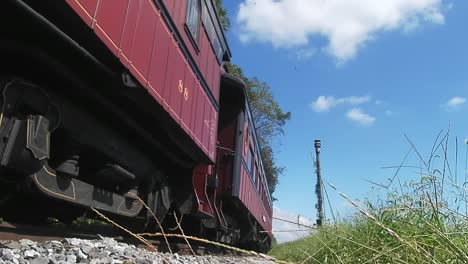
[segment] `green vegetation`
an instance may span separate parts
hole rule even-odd
[[[417,175],[416,180],[411,181],[406,184],[402,184],[397,174],[391,181],[389,185],[384,187],[387,193],[384,199],[380,199],[376,202],[366,201],[363,205],[353,202],[343,194],[343,198],[358,210],[359,214],[347,220],[342,221],[336,224],[330,224],[312,231],[310,236],[301,240],[279,245],[273,248],[270,254],[281,260],[297,263],[468,263],[468,205],[467,196],[468,192],[466,179],[457,179],[454,170],[450,171],[447,159],[447,143],[446,138],[436,144],[442,153],[436,154],[434,150],[427,161],[421,158],[421,162],[424,166]],[[439,169],[433,167],[437,162]],[[419,153],[414,151],[420,158]]]
[[[69,228],[79,231],[93,231],[97,230],[104,231],[112,231],[113,227],[108,223],[102,220],[97,218],[98,217],[93,215],[88,217],[85,212],[85,214],[77,218],[72,221],[66,221],[64,222],[56,218],[50,217],[46,218],[46,224],[51,227],[62,228],[64,229]]]
[[[228,31],[230,29],[231,23],[229,18],[227,15],[227,11],[223,6],[222,4],[223,0],[215,0],[216,9],[217,9],[221,22],[222,28],[223,26],[224,31]]]
[[[103,230],[101,229],[106,228],[112,229],[112,226],[108,223],[100,219],[98,219],[90,218],[85,215],[79,217],[75,220],[72,222],[71,227],[76,229],[83,230],[93,230],[97,228],[101,228],[98,230]]]
[[[423,210],[396,208],[390,209],[381,211],[378,217],[381,225],[370,219],[357,217],[349,222],[321,228],[314,234],[307,238],[301,240],[279,245],[273,248],[270,254],[279,259],[299,263],[358,263],[468,263],[468,227],[467,223],[461,224],[443,224],[436,218],[426,215]]]

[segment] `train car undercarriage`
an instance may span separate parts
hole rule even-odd
[[[30,208],[36,209],[37,216],[53,216],[65,221],[73,220],[82,209],[91,207],[117,215],[124,216],[123,221],[141,230],[154,225],[151,213],[138,201],[140,197],[161,220],[170,212],[187,215],[184,228],[189,233],[235,244],[242,238],[232,235],[241,228],[249,230],[245,234],[255,233],[245,240],[244,246],[265,251],[269,244],[262,243],[253,245],[247,244],[259,234],[251,223],[241,227],[233,223],[229,232],[219,230],[216,225],[204,226],[200,218],[188,215],[194,210],[194,196],[191,178],[193,169],[196,165],[208,163],[207,159],[188,144],[189,140],[154,101],[144,88],[138,86],[123,67],[103,64],[39,14],[20,1],[6,0],[0,8],[0,208],[5,214],[17,212],[19,199],[30,194],[36,204],[30,204]],[[77,206],[52,206],[57,199]],[[228,212],[231,219],[235,219],[236,212]],[[42,200],[35,197],[46,197],[56,199]],[[146,120],[158,120],[157,125]],[[9,27],[13,22],[17,23],[14,28]],[[167,224],[174,224],[169,219]]]
[[[134,112],[127,111],[137,102],[147,102],[150,96],[142,89],[131,86],[131,79],[122,68],[120,76],[105,66],[43,17],[20,1],[4,1],[0,10],[0,56],[2,60],[0,67],[0,179],[6,183],[1,183],[0,206],[7,201],[9,190],[20,189],[21,193],[32,188],[49,196],[85,207],[91,207],[116,214],[132,217],[147,213],[135,195],[139,196],[162,218],[171,206],[171,192],[169,188],[168,174],[181,174],[194,166],[194,158],[184,154],[191,151],[175,151],[181,155],[175,155],[166,150],[179,147],[173,141],[163,137],[161,141],[154,140],[160,134],[167,134],[161,127],[150,125],[150,129],[143,126],[138,121],[147,117],[141,109],[133,108]],[[9,26],[13,20],[17,22],[13,28]],[[151,129],[160,131],[153,134]],[[154,112],[149,108],[144,110]]]

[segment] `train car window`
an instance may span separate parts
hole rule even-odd
[[[262,185],[260,185],[260,189],[259,192],[261,199],[262,204],[265,204],[264,199],[264,193],[263,192]]]
[[[252,180],[254,180],[254,186],[255,186],[257,179],[257,177],[255,177],[255,173],[257,172],[257,165],[254,165],[253,167],[252,176]],[[254,162],[253,162],[254,164],[256,163]]]
[[[217,32],[216,31],[215,25],[211,16],[210,13],[213,14],[214,12],[212,4],[206,1],[202,1],[202,21],[205,27],[205,29],[212,45],[214,52],[215,53],[219,63],[223,62],[222,61],[223,50],[219,41]]]
[[[253,151],[251,147],[249,147],[248,159],[247,162],[248,170],[250,174],[252,173],[252,169],[253,157]]]
[[[260,191],[261,175],[259,171],[257,174],[257,179],[258,177],[257,181],[257,185],[256,188],[258,192]]]
[[[260,170],[259,172],[258,167],[259,166],[255,165],[256,170],[256,174],[254,175],[255,179],[254,181],[255,183],[255,187],[257,191],[258,192],[260,180]]]
[[[198,34],[199,30],[198,31],[200,9],[199,0],[187,0],[187,13],[186,24],[191,34],[194,41],[196,42],[198,38]]]

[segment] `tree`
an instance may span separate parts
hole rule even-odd
[[[278,182],[278,178],[284,170],[284,168],[277,165],[275,159],[275,153],[271,144],[272,141],[277,137],[284,134],[283,128],[286,123],[291,117],[291,113],[283,111],[271,92],[269,85],[265,82],[261,82],[255,77],[251,78],[247,78],[240,67],[234,64],[229,64],[228,67],[230,73],[237,76],[243,80],[246,85],[247,94],[251,108],[253,121],[256,129],[260,147],[260,151],[262,156],[262,161],[267,179],[270,194],[273,194],[276,188]]]
[[[223,31],[228,31],[230,27],[231,23],[230,20],[227,15],[227,11],[223,6],[222,4],[223,0],[215,0],[215,5],[219,15],[223,29],[225,30]]]

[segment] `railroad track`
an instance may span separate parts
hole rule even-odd
[[[131,237],[118,236],[114,230],[110,227],[97,228],[92,231],[88,230],[84,231],[76,228],[72,228],[38,225],[18,224],[5,222],[0,224],[0,243],[7,243],[10,241],[17,241],[26,239],[37,242],[44,242],[54,240],[61,241],[67,238],[75,238],[91,240],[99,240],[103,237],[112,238],[117,241],[137,246],[151,251],[155,249],[160,252],[168,252],[177,253],[180,255],[192,255],[192,249],[195,254],[200,256],[205,255],[219,255],[242,256],[247,256],[246,254],[223,248],[211,245],[207,245],[194,241],[190,241],[190,246],[185,242],[180,239],[168,238],[169,243],[171,250],[169,250],[167,244],[163,238],[146,239],[151,243],[152,248],[138,240]]]
[[[73,237],[85,239],[95,239],[99,237],[94,234],[76,231],[75,230],[52,227],[37,225],[18,224],[12,223],[4,222],[0,224],[0,240],[6,241],[7,240],[14,241],[18,241],[22,239],[27,239],[38,242],[41,242],[53,240],[61,240],[65,238],[69,238]]]

